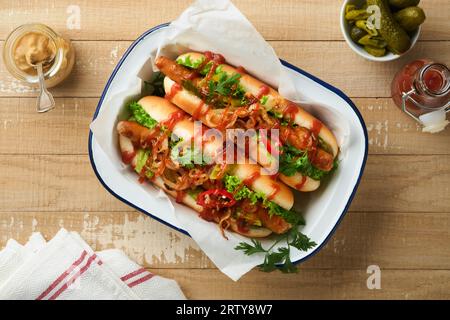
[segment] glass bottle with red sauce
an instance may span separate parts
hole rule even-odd
[[[443,130],[449,122],[446,119],[446,114],[450,109],[450,70],[446,65],[438,63],[425,59],[421,59],[412,62],[403,67],[396,75],[392,82],[391,88],[392,98],[397,106],[424,126],[422,131],[434,133]]]

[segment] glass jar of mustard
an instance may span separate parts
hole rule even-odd
[[[44,76],[47,87],[54,87],[65,79],[70,73],[73,67],[75,59],[75,52],[69,40],[65,39],[50,28],[42,24],[33,23],[23,25],[13,30],[6,40],[3,49],[3,60],[8,70],[13,76],[19,80],[24,81],[34,86],[39,86],[39,80],[35,66],[37,63],[45,61],[43,65]]]

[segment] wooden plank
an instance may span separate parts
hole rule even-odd
[[[124,211],[128,207],[108,194],[97,180],[86,156],[48,155],[0,155],[1,184],[0,193],[0,211]],[[354,211],[413,212],[447,212],[450,207],[449,189],[448,182],[450,178],[450,155],[432,156],[413,155],[409,156],[379,156],[369,157],[368,164],[359,189],[351,208]]]
[[[0,98],[0,153],[5,154],[87,154],[89,126],[93,116],[98,100],[97,98],[55,98],[56,108],[50,112],[43,114],[36,112],[36,98]]]
[[[318,254],[301,264],[301,269],[364,269],[373,264],[377,265],[384,269],[450,269],[450,252],[447,247],[450,240],[450,213],[412,213],[350,212],[345,218],[329,242]],[[13,238],[24,244],[32,232],[39,231],[48,239],[52,238],[61,227],[78,232],[94,250],[101,250],[116,248],[123,250],[136,262],[150,268],[214,268],[213,264],[201,251],[192,239],[138,212],[2,212],[0,216],[0,248],[4,246],[9,238]]]
[[[395,73],[401,69],[404,65],[416,59],[427,57],[444,63],[450,65],[450,42],[420,42],[406,55],[394,61],[384,63],[370,62],[359,56],[350,49],[345,42],[281,42],[271,43],[280,58],[285,59],[321,79],[340,89],[350,97],[373,97],[378,98],[391,96],[390,86]]]
[[[380,63],[370,62],[358,56],[343,42],[328,42],[316,41],[312,42],[296,41],[277,41],[271,43],[278,55],[282,58],[339,88],[352,97],[390,97],[390,83],[395,73],[406,63],[417,58],[427,57],[450,65],[450,41],[440,41],[420,42],[409,54],[395,61],[387,63]],[[114,67],[131,42],[125,41],[78,41],[73,43],[77,53],[77,61],[73,72],[66,82],[51,90],[56,97],[99,97]],[[5,68],[4,64],[0,64],[0,96],[36,96],[36,90],[25,85],[12,77]],[[336,65],[336,57],[340,58]],[[0,47],[4,46],[1,41]]]
[[[5,39],[8,33],[16,26],[33,21],[42,21],[73,39],[82,40],[133,40],[146,30],[158,24],[175,19],[192,1],[137,0],[132,2],[124,1],[92,1],[82,0],[75,3],[68,0],[44,0],[39,2],[29,0],[25,1],[2,1],[2,19],[0,23],[0,39]],[[340,29],[339,14],[342,1],[334,0],[297,1],[293,0],[235,0],[234,3],[255,26],[258,31],[267,39],[274,40],[339,40],[343,39]],[[445,0],[434,0],[432,1],[422,1],[421,5],[426,13],[427,19],[423,27],[421,39],[430,40],[450,40],[450,32],[448,26],[448,13],[450,9],[450,3]],[[81,16],[80,30],[68,30],[67,20],[70,15],[67,11],[71,5],[79,5]]]
[[[115,210],[120,211],[128,207],[114,198],[98,182],[86,156],[63,156],[59,155],[45,156],[13,155],[0,157],[1,186],[0,193],[1,210],[26,211],[86,211],[96,208],[103,211]]]
[[[368,290],[367,285],[367,280],[370,275],[364,270],[301,270],[297,275],[276,273],[268,274],[257,271],[252,271],[236,283],[231,280],[217,270],[182,270],[174,269],[170,270],[150,269],[156,273],[166,277],[176,279],[186,296],[190,299],[265,299],[270,300],[281,299],[449,299],[450,271],[426,270],[381,270],[381,290]]]
[[[56,98],[56,108],[47,114],[36,114],[35,109],[35,98],[0,98],[0,154],[87,154],[88,128],[98,102],[98,98]],[[422,133],[419,125],[412,119],[400,112],[389,98],[374,99],[370,98],[358,98],[353,100],[360,110],[365,120],[369,135],[370,154],[450,154],[450,129],[435,135]],[[20,141],[20,143],[11,143],[14,141]],[[39,137],[39,144],[35,139]]]
[[[438,134],[430,134],[422,132],[422,126],[413,119],[401,111],[394,103],[391,98],[357,98],[353,100],[363,116],[367,128],[369,139],[369,154],[376,154],[448,154],[450,151],[450,130],[448,129]]]
[[[448,182],[450,178],[450,157],[446,156],[431,156],[414,155],[410,156],[375,156],[369,157],[364,175],[359,189],[351,208],[356,211],[387,211],[410,212],[422,211],[427,212],[434,211],[447,212],[450,207],[449,188]]]
[[[390,100],[390,82],[395,72],[404,64],[416,58],[428,57],[450,65],[450,30],[448,26],[449,0],[422,1],[427,17],[418,46],[399,61],[380,64],[369,62],[355,55],[345,43],[339,29],[339,11],[342,1],[248,0],[234,0],[237,5],[274,48],[280,57],[338,87],[352,97],[365,118],[369,134],[370,156],[362,183],[349,212],[327,245],[315,256],[301,265],[300,273],[296,275],[270,274],[252,271],[236,284],[219,272],[191,239],[128,207],[104,190],[93,173],[86,155],[88,127],[103,87],[116,64],[133,39],[152,26],[175,18],[192,1],[145,1],[81,0],[74,3],[67,0],[25,0],[19,2],[0,0],[0,40],[4,40],[11,29],[25,22],[43,21],[73,40],[78,56],[74,72],[66,82],[52,91],[57,98],[57,108],[50,113],[39,115],[34,110],[36,91],[13,79],[0,63],[0,248],[12,237],[24,243],[32,231],[41,231],[49,239],[62,227],[80,232],[81,236],[97,250],[112,248],[122,249],[132,258],[156,273],[178,280],[188,298],[306,299],[329,298],[417,299],[421,298],[450,299],[450,274],[449,227],[450,213],[449,182],[450,176],[449,129],[438,135],[422,134],[418,125],[399,111]],[[366,285],[368,265],[379,265],[382,271],[381,290],[369,290]],[[81,30],[68,30],[66,22],[71,4],[81,8]]]

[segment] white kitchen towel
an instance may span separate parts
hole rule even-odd
[[[159,276],[151,273],[128,258],[123,251],[114,249],[97,252],[97,254],[104,263],[110,267],[117,276],[124,282],[140,297],[149,297],[153,300],[186,299],[176,281]]]
[[[106,250],[97,254],[84,242],[78,234],[61,229],[53,239],[48,242],[39,234],[33,234],[27,244],[23,246],[12,240],[8,241],[7,246],[0,253],[0,299],[18,299],[37,300],[70,299],[97,300],[158,299],[186,299],[175,281],[153,275],[133,262],[123,253],[118,250]]]
[[[32,251],[16,242],[16,241],[10,238],[7,243],[5,248],[0,252],[0,289],[14,273],[27,260],[33,255]]]

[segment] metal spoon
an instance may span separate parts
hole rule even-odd
[[[39,61],[35,61],[32,56],[28,57],[28,61],[30,65],[34,66],[36,68],[39,80],[40,90],[37,100],[36,106],[37,112],[41,113],[49,111],[55,107],[55,102],[53,97],[51,93],[47,90],[44,78],[43,66],[51,63],[54,59],[54,54],[45,60]]]

